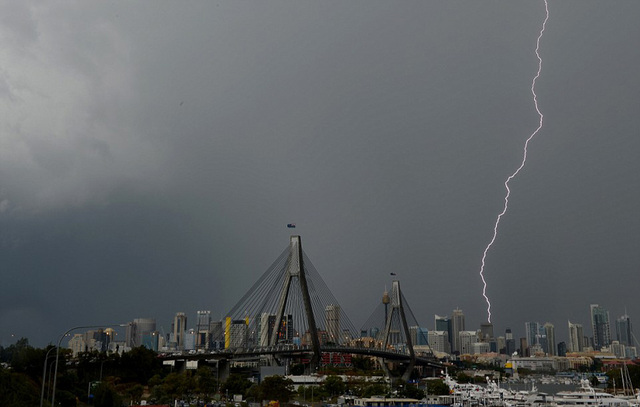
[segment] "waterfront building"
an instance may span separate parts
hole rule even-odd
[[[452,343],[453,347],[452,349],[452,353],[463,353],[461,349],[460,342],[460,333],[465,330],[465,318],[464,313],[459,309],[457,308],[453,311],[451,319],[453,340]]]
[[[595,350],[599,350],[604,346],[608,346],[611,342],[610,326],[609,317],[609,312],[604,308],[596,304],[591,304],[590,309],[591,321],[593,333],[593,346]]]

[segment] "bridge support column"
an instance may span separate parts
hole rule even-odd
[[[387,316],[384,333],[383,344],[383,350],[387,349],[392,334],[398,335],[401,333],[397,330],[393,330],[393,328],[400,328],[404,333],[405,338],[410,357],[409,363],[402,375],[403,380],[408,381],[416,362],[415,354],[406,318],[402,301],[402,297],[398,280],[394,280],[392,284],[391,301],[390,300],[391,310]],[[391,373],[383,359],[381,362],[383,369],[387,375],[391,378]]]
[[[320,362],[320,345],[310,297],[304,268],[302,246],[300,236],[295,235],[290,237],[290,248],[285,279],[280,295],[275,321],[275,325],[269,343],[270,346],[277,345],[278,335],[282,322],[291,284],[294,278],[297,278],[300,285],[308,326],[309,333],[311,337],[313,355],[311,359],[311,370],[314,371]]]

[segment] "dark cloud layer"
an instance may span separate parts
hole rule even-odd
[[[521,161],[523,142],[539,123],[529,88],[538,63],[533,50],[544,15],[544,2],[342,2],[270,1],[264,2],[144,3],[121,2],[48,4],[3,2],[0,6],[0,190],[1,344],[6,344],[12,334],[29,337],[37,346],[52,341],[68,327],[81,324],[123,322],[139,317],[155,317],[167,331],[173,313],[210,309],[215,316],[224,315],[288,244],[287,222],[296,222],[308,255],[357,327],[364,322],[377,304],[392,271],[398,274],[416,318],[430,329],[433,317],[461,306],[472,330],[487,318],[478,274],[481,256],[504,198],[503,181]],[[638,280],[640,223],[636,214],[639,203],[640,100],[638,2],[563,1],[549,3],[550,17],[541,45],[543,71],[536,88],[545,119],[543,128],[530,145],[528,165],[512,183],[511,206],[487,260],[486,277],[497,332],[509,326],[520,336],[525,321],[554,322],[559,340],[566,340],[566,320],[588,324],[588,304],[601,303],[615,318],[627,310],[632,319],[640,318],[635,292]]]

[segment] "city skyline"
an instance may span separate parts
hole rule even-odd
[[[240,2],[230,0],[185,4],[160,0],[152,6],[129,1],[51,3],[29,0],[0,3],[0,114],[0,266],[3,290],[0,299],[0,345],[22,336],[43,347],[70,327],[91,323],[110,323],[154,315],[167,332],[177,309],[194,321],[197,310],[212,310],[211,319],[221,319],[286,247],[291,232],[303,236],[305,250],[344,311],[357,326],[366,321],[394,272],[422,325],[432,323],[434,314],[449,315],[455,307],[464,310],[468,331],[488,321],[479,271],[483,252],[492,235],[495,218],[504,205],[505,178],[521,164],[524,139],[540,124],[530,87],[540,63],[534,50],[546,12],[544,1],[426,2],[275,0]],[[495,333],[511,328],[519,341],[525,322],[553,323],[557,340],[567,339],[568,321],[580,324],[591,337],[590,303],[609,309],[611,331],[620,315],[640,316],[635,283],[640,269],[640,216],[640,136],[639,24],[640,2],[549,1],[549,18],[538,51],[544,63],[535,90],[545,124],[529,146],[527,164],[511,183],[510,205],[484,267]]]

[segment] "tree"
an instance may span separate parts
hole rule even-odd
[[[259,394],[261,400],[277,400],[283,403],[288,402],[294,392],[293,387],[293,381],[282,376],[268,376],[259,384]]]
[[[346,386],[342,378],[338,376],[333,375],[327,377],[324,381],[323,386],[327,393],[332,397],[343,394],[346,390]]]
[[[235,394],[239,394],[246,395],[247,390],[250,388],[252,383],[245,377],[239,374],[231,374],[227,379],[222,386],[222,391],[230,397]]]
[[[426,384],[427,384],[427,393],[431,395],[448,395],[450,391],[449,387],[441,378],[436,380],[428,380]]]

